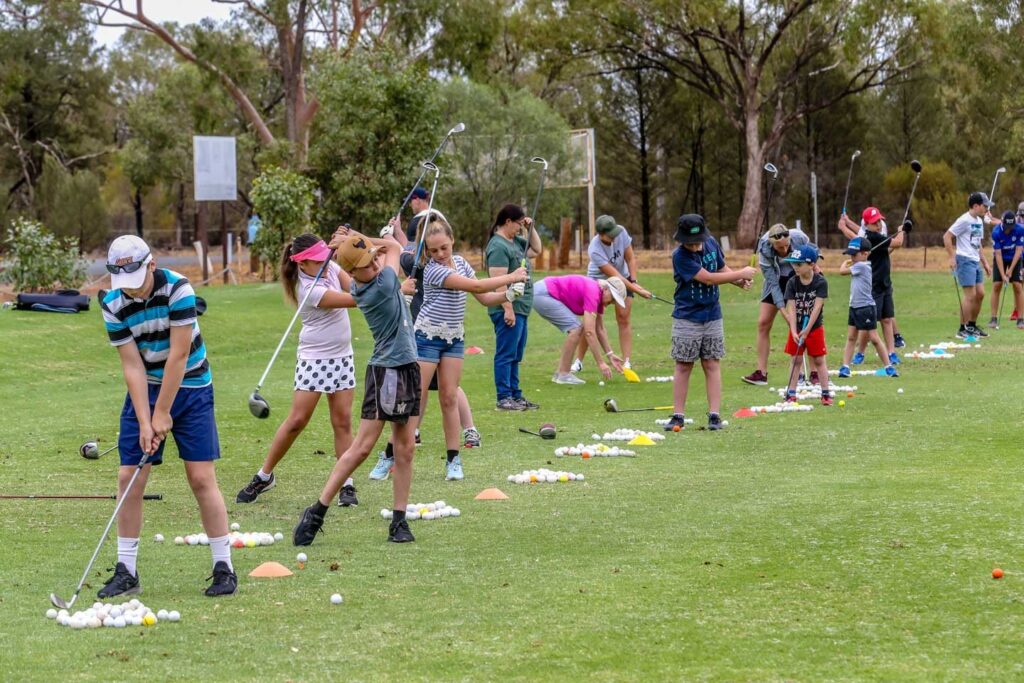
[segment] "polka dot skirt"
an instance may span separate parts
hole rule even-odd
[[[298,360],[296,364],[294,390],[299,391],[306,391],[330,394],[339,391],[354,389],[356,385],[353,355],[332,359]]]

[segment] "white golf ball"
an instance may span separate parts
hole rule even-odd
[[[582,473],[576,475],[576,481],[584,481],[585,479],[584,475]]]
[[[177,545],[181,545],[185,544],[185,539],[181,536],[176,536],[173,542]]]
[[[275,532],[274,537],[275,541],[281,541],[285,538],[284,537],[282,532]]]
[[[200,534],[199,535],[198,540],[199,544],[204,545],[208,545],[209,543],[209,539],[207,535],[208,534],[202,533]]]
[[[159,543],[164,541],[165,539],[163,535],[164,534],[159,534],[159,533],[155,535],[154,540]]]
[[[113,618],[108,616],[106,619],[102,620],[102,625],[109,628],[114,627],[114,620]]]
[[[58,615],[58,613],[56,609],[51,608],[46,611],[45,617],[49,619],[56,619]]]
[[[181,617],[180,612],[176,610],[171,610],[168,614],[168,620],[172,622],[178,622]]]
[[[722,426],[729,426],[729,424],[728,420],[723,420],[722,422]]]
[[[336,605],[340,605],[343,601],[343,597],[339,594],[336,593],[331,596],[330,600],[332,604]]]
[[[297,554],[296,558],[297,562],[304,563],[308,560],[306,553],[301,552]]]
[[[113,626],[116,628],[122,628],[126,627],[127,623],[125,617],[121,616],[113,617]]]
[[[236,522],[230,525],[230,529],[233,531],[239,531],[240,529],[240,524]]]
[[[407,520],[414,521],[420,519],[420,513],[414,510],[410,511],[407,511],[406,518]]]
[[[429,511],[422,514],[422,519],[427,520],[431,520],[435,519],[436,514],[432,511]]]
[[[392,511],[388,509],[381,509],[380,513],[382,518],[385,519],[392,519],[393,515]]]
[[[904,392],[903,388],[898,388],[897,391],[898,395],[899,394],[905,393]]]
[[[605,382],[602,380],[603,381],[599,381],[599,386],[605,386]]]
[[[450,516],[455,517],[457,517],[461,515],[461,511],[457,508],[452,508],[451,511]]]
[[[157,612],[156,617],[157,615],[158,620],[164,620],[168,618],[168,611],[164,609],[162,609]]]

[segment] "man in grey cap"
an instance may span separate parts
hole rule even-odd
[[[770,333],[777,314],[786,315],[784,292],[787,283],[794,273],[792,265],[784,260],[792,251],[810,242],[806,234],[798,229],[790,229],[780,223],[774,225],[759,239],[756,251],[759,267],[764,277],[764,281],[757,325],[757,366],[754,372],[741,378],[747,384],[764,385],[768,383],[767,370],[768,358],[770,350]]]

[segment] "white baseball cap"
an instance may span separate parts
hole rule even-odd
[[[144,283],[146,278],[147,266],[153,259],[150,249],[144,240],[134,235],[124,235],[115,239],[111,244],[108,250],[106,266],[111,275],[111,285],[113,289],[139,289]]]

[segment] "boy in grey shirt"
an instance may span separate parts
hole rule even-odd
[[[853,237],[844,253],[852,257],[840,265],[840,274],[852,276],[848,320],[848,335],[843,355],[843,361],[838,374],[841,379],[852,376],[849,365],[860,336],[871,342],[885,367],[886,374],[891,377],[898,377],[898,373],[889,360],[877,331],[877,311],[872,291],[872,267],[868,260],[871,250],[870,242],[865,238]]]

